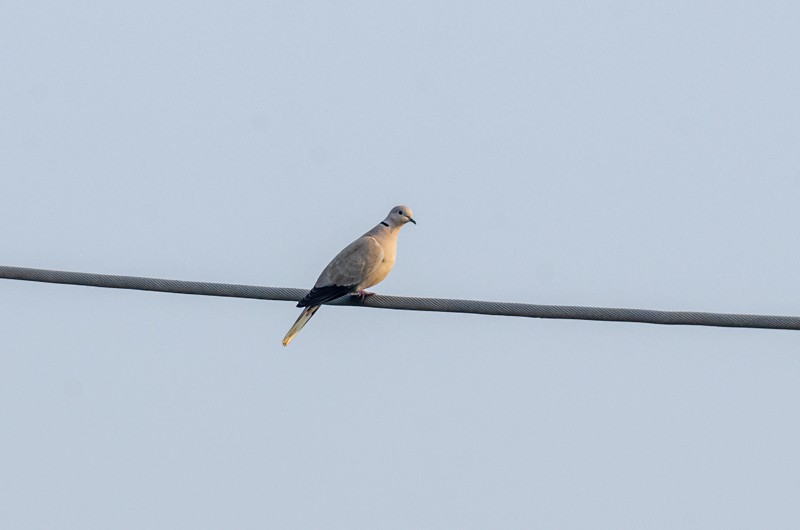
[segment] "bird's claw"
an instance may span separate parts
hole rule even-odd
[[[363,303],[366,298],[375,294],[374,292],[370,292],[363,290],[361,290],[354,293],[354,295],[358,300],[359,302]]]

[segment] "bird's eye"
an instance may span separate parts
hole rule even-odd
[[[403,211],[401,209],[398,213],[401,215],[403,215]]]

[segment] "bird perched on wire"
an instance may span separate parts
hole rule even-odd
[[[283,345],[287,346],[323,304],[349,294],[356,294],[361,299],[374,294],[364,290],[384,280],[392,269],[395,262],[397,238],[400,229],[409,222],[416,224],[412,211],[408,206],[395,206],[383,221],[343,249],[323,270],[313,288],[296,306],[305,308],[283,339]]]

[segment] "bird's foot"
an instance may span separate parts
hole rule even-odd
[[[374,292],[369,292],[364,290],[360,290],[353,294],[357,297],[357,298],[359,302],[363,303],[366,298],[375,294]]]

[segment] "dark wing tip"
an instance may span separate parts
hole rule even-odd
[[[317,288],[318,287],[313,288],[302,300],[297,303],[297,307],[305,307],[319,305],[336,299],[356,291],[355,290],[355,285],[349,286],[330,285]]]

